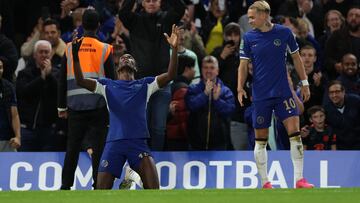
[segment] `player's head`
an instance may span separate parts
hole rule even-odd
[[[261,0],[263,1],[255,1],[249,8],[247,13],[249,20],[249,24],[254,28],[259,28],[263,26],[266,22],[270,21],[270,12],[271,10],[269,4],[265,1]]]
[[[195,63],[195,59],[194,59],[189,56],[185,55],[179,55],[178,58],[178,75],[182,75],[188,79],[190,80],[194,79],[195,75],[195,67],[194,69]]]
[[[158,12],[159,10],[160,12],[161,6],[161,0],[143,0],[142,2],[142,6],[144,9],[146,13],[153,14]]]
[[[343,72],[342,73],[350,77],[356,76],[358,71],[358,64],[356,56],[350,53],[343,55],[341,63]]]
[[[326,116],[325,111],[323,107],[318,105],[317,105],[310,107],[307,111],[307,113],[309,117],[310,122],[314,125],[315,128],[322,129],[325,127],[325,122]]]
[[[202,76],[204,80],[210,80],[214,81],[217,77],[219,72],[218,62],[216,58],[213,56],[209,55],[205,57],[204,58],[202,61]]]
[[[98,29],[99,25],[99,19],[100,19],[98,14],[96,10],[92,8],[89,8],[85,10],[82,17],[82,25],[85,31],[96,31]]]
[[[328,86],[328,90],[329,98],[334,105],[338,107],[342,107],[344,103],[345,93],[345,89],[341,82],[337,80],[334,80],[330,82]]]
[[[129,54],[123,54],[119,59],[119,64],[116,70],[118,78],[118,79],[127,80],[134,79],[134,74],[137,72],[136,63],[135,59]]]
[[[304,65],[306,74],[309,75],[314,69],[314,64],[316,61],[317,60],[316,51],[314,47],[310,45],[304,45],[300,50],[300,55]]]

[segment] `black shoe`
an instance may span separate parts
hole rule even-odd
[[[70,190],[70,187],[62,186],[61,186],[60,190]]]

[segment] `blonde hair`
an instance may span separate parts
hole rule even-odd
[[[254,9],[258,12],[264,12],[270,15],[271,10],[270,7],[270,6],[266,1],[262,0],[260,1],[256,1],[248,8],[250,9]]]

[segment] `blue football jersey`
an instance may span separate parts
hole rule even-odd
[[[274,24],[273,28],[267,32],[262,32],[257,29],[255,29],[246,33],[243,38],[240,51],[240,59],[250,59],[253,65],[253,80],[252,95],[254,101],[266,100],[266,99],[278,97],[288,97],[292,95],[289,85],[287,77],[286,61],[287,49],[289,48],[290,53],[292,54],[299,50],[298,46],[295,40],[295,38],[290,29],[282,25]]]
[[[107,142],[123,139],[129,139],[148,138],[149,134],[147,126],[146,111],[147,102],[152,94],[159,89],[156,78],[152,77],[147,77],[142,79],[129,81],[121,80],[101,79],[97,80],[96,90],[93,92],[103,95],[107,103],[107,106],[109,110],[110,122],[110,126],[107,138]]]

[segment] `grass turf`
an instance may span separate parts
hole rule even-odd
[[[196,190],[162,190],[158,191],[150,190],[119,190],[97,191],[27,191],[17,192],[13,191],[7,192],[4,191],[0,192],[0,203],[74,203],[95,203],[108,202],[115,203],[119,202],[144,203],[184,203],[188,202],[195,203],[225,203],[229,202],[244,203],[258,202],[261,203],[307,203],[314,202],[319,203],[323,202],[328,203],[343,203],[360,202],[360,188],[352,188],[322,189],[316,188],[314,189],[276,189],[270,190],[248,189],[249,190],[234,189],[214,190],[216,189]]]

